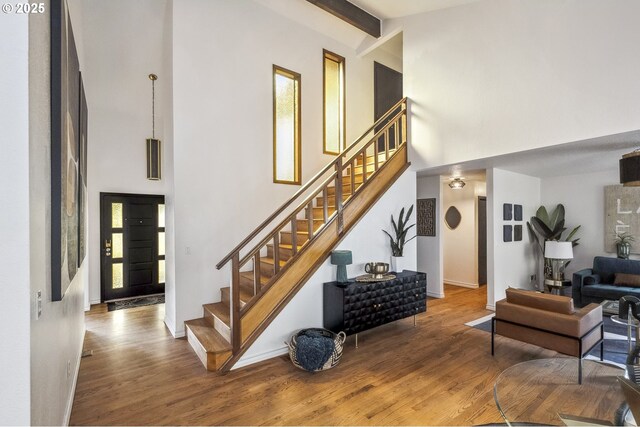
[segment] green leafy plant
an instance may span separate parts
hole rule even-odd
[[[404,245],[416,237],[415,235],[407,240],[406,237],[408,232],[416,223],[407,226],[413,210],[413,205],[411,205],[406,214],[406,217],[404,214],[405,209],[403,207],[400,212],[397,224],[391,214],[391,220],[395,237],[385,230],[381,230],[389,237],[393,256],[399,257],[403,256]]]
[[[527,227],[532,240],[534,241],[540,252],[544,256],[545,242],[549,240],[562,241],[570,241],[573,247],[578,245],[579,238],[574,239],[575,235],[581,226],[579,225],[572,229],[567,236],[563,240],[563,233],[567,230],[565,226],[565,209],[562,204],[558,204],[549,215],[545,206],[540,206],[536,212],[536,215],[527,223]],[[551,260],[544,258],[544,265],[545,277],[551,270]],[[570,261],[566,261],[563,266],[568,265]]]
[[[615,243],[619,245],[623,245],[628,244],[635,241],[635,237],[631,234],[627,232],[622,232],[624,233],[615,233]]]

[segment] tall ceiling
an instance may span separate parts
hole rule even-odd
[[[480,0],[348,0],[352,3],[372,14],[380,19],[390,19],[442,9],[463,5],[479,1]]]

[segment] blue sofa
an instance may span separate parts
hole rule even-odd
[[[594,258],[592,269],[584,269],[573,274],[572,287],[572,296],[576,305],[583,306],[593,302],[598,303],[604,300],[617,300],[623,296],[628,295],[633,295],[640,298],[640,288],[620,286],[613,286],[616,273],[623,273],[640,275],[640,261],[605,257],[598,256]]]

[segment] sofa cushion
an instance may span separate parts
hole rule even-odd
[[[603,284],[594,284],[594,285],[582,287],[582,294],[586,296],[610,300],[617,300],[626,295],[631,295],[640,296],[640,289],[624,286],[615,286]]]
[[[599,275],[601,279],[601,283],[609,284],[613,284],[615,277],[615,273],[640,274],[640,261],[637,260],[621,259],[609,257],[604,257],[599,256],[594,257],[593,268],[593,273]]]
[[[562,314],[571,314],[575,312],[572,298],[564,296],[548,294],[544,294],[532,291],[509,288],[506,290],[507,302],[514,304]]]
[[[614,283],[615,286],[625,286],[629,287],[636,288],[640,287],[640,275],[634,274],[620,273],[616,273]]]

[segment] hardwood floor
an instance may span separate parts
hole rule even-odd
[[[85,350],[93,350],[93,356],[82,359],[71,418],[72,425],[359,425],[464,425],[503,422],[493,401],[493,385],[498,373],[517,362],[537,358],[555,356],[555,352],[497,336],[495,359],[490,356],[490,334],[463,324],[490,313],[486,308],[486,287],[471,289],[445,286],[446,299],[429,299],[427,312],[418,316],[416,328],[409,318],[359,334],[359,349],[354,348],[353,336],[348,338],[341,363],[330,371],[312,374],[296,369],[285,356],[233,371],[225,375],[206,371],[185,339],[173,339],[163,323],[164,305],[160,305],[108,312],[103,305],[94,307],[86,316]]]

